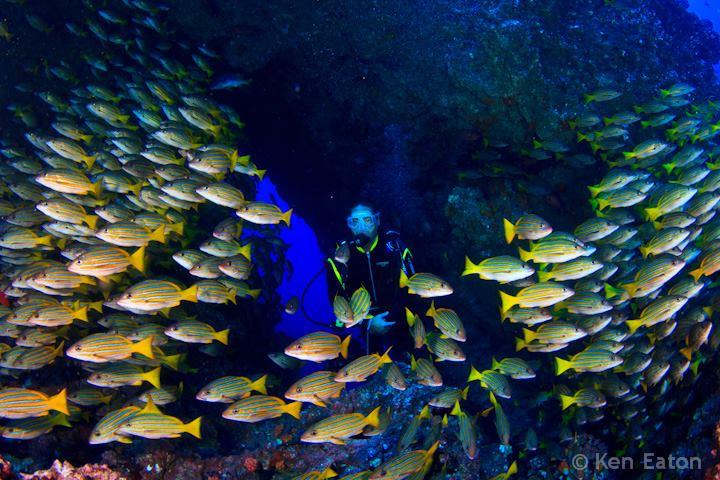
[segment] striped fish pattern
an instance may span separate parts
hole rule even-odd
[[[304,377],[299,380],[289,387],[285,393],[285,398],[291,400],[310,403],[322,407],[326,407],[326,400],[339,397],[345,387],[345,383],[337,382],[335,380],[337,373],[330,371],[318,371]]]
[[[340,356],[347,359],[347,351],[351,336],[347,335],[342,341],[339,336],[326,332],[318,331],[306,335],[293,342],[285,348],[285,354],[303,360],[307,360],[315,362],[319,362],[336,358]]]
[[[232,376],[221,377],[213,381],[206,385],[197,393],[196,398],[199,400],[211,402],[232,403],[240,399],[248,397],[254,391],[263,394],[267,394],[265,383],[268,375],[265,375],[254,381],[246,377]]]
[[[49,397],[44,393],[28,389],[20,388],[5,388],[0,390],[0,418],[17,419],[45,416],[52,410],[60,412],[64,414],[69,415],[65,388],[57,394]]]
[[[296,418],[300,418],[300,411],[302,406],[301,402],[286,403],[280,398],[264,395],[254,395],[238,401],[227,408],[222,415],[226,419],[250,423],[253,423],[265,420],[279,417],[284,413],[292,416]]]
[[[423,358],[415,359],[415,357],[411,355],[411,368],[415,373],[417,382],[423,385],[434,387],[438,387],[443,385],[443,380],[440,373],[430,360]]]
[[[162,243],[166,242],[165,226],[159,226],[156,230],[152,231],[143,225],[129,221],[120,221],[105,226],[96,232],[96,237],[108,243],[122,247],[142,247],[146,246],[152,241],[156,241]]]
[[[219,182],[201,186],[196,190],[199,195],[213,203],[225,207],[236,209],[240,208],[246,201],[242,191],[224,182]]]
[[[464,326],[457,313],[453,310],[445,308],[437,308],[436,310],[434,300],[426,313],[426,315],[434,319],[434,325],[446,336],[456,341],[465,342],[467,338]]]
[[[318,422],[309,427],[301,436],[301,441],[308,443],[331,443],[339,445],[344,445],[347,439],[353,436],[360,434],[366,426],[378,427],[379,423],[379,413],[381,407],[378,407],[366,416],[360,413],[353,413],[333,415]]]
[[[282,213],[279,207],[273,204],[262,202],[252,201],[247,202],[236,211],[237,216],[252,223],[263,225],[284,223],[289,226],[292,213],[292,209]]]
[[[359,357],[344,366],[339,370],[334,378],[335,381],[344,383],[349,382],[361,382],[367,380],[368,377],[374,374],[384,365],[393,362],[389,356],[389,351],[391,347],[382,355],[376,353]]]
[[[121,335],[109,333],[98,333],[87,336],[74,344],[67,350],[66,355],[69,357],[84,361],[96,363],[103,363],[126,359],[130,357],[135,353],[139,353],[150,359],[155,359],[154,355],[152,351],[152,336],[148,338],[136,343]]]
[[[184,290],[174,283],[166,280],[144,280],[127,289],[117,300],[118,304],[129,309],[133,309],[151,312],[173,307],[179,305],[182,300],[193,302],[197,302],[197,287],[194,286]]]
[[[142,367],[128,363],[114,363],[93,373],[88,377],[87,382],[93,386],[114,388],[126,386],[139,386],[145,381],[157,388],[160,388],[160,376],[161,366],[146,372]]]
[[[89,444],[101,444],[116,441],[123,443],[131,443],[131,440],[126,436],[120,434],[118,430],[121,425],[135,416],[141,411],[141,408],[134,406],[129,406],[116,410],[110,412],[98,421],[90,435]]]
[[[85,275],[98,278],[102,278],[119,273],[125,272],[129,266],[134,266],[139,272],[144,272],[145,266],[145,247],[138,248],[133,254],[129,254],[123,249],[109,245],[103,245],[90,248],[86,250],[68,264],[68,271],[81,275]]]
[[[416,450],[404,453],[394,457],[382,464],[373,471],[369,478],[372,480],[380,479],[387,480],[400,480],[419,472],[428,467],[438,446],[438,442],[436,442],[427,450]]]

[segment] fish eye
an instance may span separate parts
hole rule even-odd
[[[302,391],[302,387],[297,387],[296,389],[296,393],[301,393]]]
[[[239,413],[239,409],[233,409],[232,413],[236,414]]]
[[[297,349],[301,349],[302,348],[302,344],[300,343],[299,342],[296,346]]]

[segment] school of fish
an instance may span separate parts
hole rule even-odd
[[[1,138],[0,257],[5,304],[0,307],[0,436],[25,441],[78,422],[93,421],[90,444],[202,435],[202,418],[180,418],[163,413],[163,407],[188,394],[181,385],[165,385],[162,371],[179,369],[189,348],[232,342],[232,328],[218,329],[188,313],[187,303],[227,304],[254,300],[262,293],[248,283],[253,266],[253,244],[242,233],[247,229],[282,228],[291,224],[292,211],[253,199],[254,181],[266,173],[241,152],[240,133],[243,125],[233,109],[212,100],[215,53],[207,48],[180,44],[180,56],[171,56],[157,39],[163,36],[162,8],[143,0],[122,0],[114,9],[97,9],[85,24],[67,24],[68,31],[106,49],[104,54],[86,56],[87,72],[75,72],[65,63],[43,65],[42,73],[57,81],[58,89],[37,94],[46,122],[39,121],[32,108],[14,103],[8,108],[27,129],[24,138]],[[516,356],[489,360],[486,369],[468,365],[461,344],[469,340],[458,313],[439,304],[454,288],[444,279],[427,272],[399,276],[398,286],[428,303],[426,312],[405,311],[408,331],[416,350],[408,353],[413,378],[407,378],[388,350],[349,358],[352,336],[317,330],[295,340],[269,357],[282,368],[296,368],[302,361],[332,364],[269,394],[265,376],[221,376],[191,394],[199,402],[222,403],[221,418],[250,424],[289,415],[301,422],[304,403],[320,409],[341,398],[348,382],[364,382],[377,373],[400,392],[413,382],[438,393],[405,427],[396,451],[376,467],[347,472],[343,479],[422,479],[431,471],[434,455],[443,442],[458,439],[469,461],[478,456],[477,417],[463,408],[474,381],[486,393],[490,406],[479,414],[493,414],[499,442],[509,446],[517,434],[501,403],[512,397],[511,382],[535,379],[536,363],[552,369],[557,377],[552,393],[565,423],[559,434],[611,415],[619,430],[635,434],[645,427],[660,428],[662,416],[681,405],[683,396],[666,396],[668,390],[685,388],[696,380],[709,353],[720,345],[720,332],[713,328],[714,299],[708,287],[720,264],[720,223],[714,219],[720,199],[720,150],[711,143],[720,130],[716,103],[691,103],[691,85],[675,84],[632,112],[588,113],[568,122],[579,140],[609,164],[607,175],[589,189],[594,215],[571,232],[560,232],[532,213],[503,224],[506,242],[518,245],[518,256],[503,255],[474,262],[467,257],[463,274],[499,282],[501,319],[517,325]],[[312,424],[304,423],[298,442],[344,445],[355,437],[381,435],[392,421],[393,411],[374,404],[365,411],[329,415]],[[348,298],[333,298],[335,320],[349,328],[372,319],[369,292],[361,287]],[[38,369],[74,368],[84,375],[68,389],[63,385],[30,386],[25,380]],[[206,209],[224,210],[227,217],[209,234],[190,244],[187,233]],[[446,386],[436,363],[457,362],[469,372],[466,385]],[[571,148],[560,140],[535,141],[534,148],[561,156]],[[611,102],[623,94],[612,89],[585,95],[587,105]],[[339,476],[329,464],[295,478],[317,480]],[[168,258],[181,268],[181,279],[153,273]],[[526,451],[538,448],[536,434],[531,427],[522,442]],[[519,471],[514,461],[495,478],[506,479]],[[430,426],[422,447],[414,449],[421,426]],[[38,16],[27,19],[39,31],[47,27]],[[290,313],[298,309],[296,300],[285,308]]]

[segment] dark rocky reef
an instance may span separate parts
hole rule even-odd
[[[253,139],[263,148],[281,136],[287,143],[278,152],[295,160],[283,166],[290,171],[282,190],[295,192],[293,203],[300,205],[332,198],[339,219],[350,202],[364,194],[388,212],[405,211],[404,219],[393,218],[414,235],[429,233],[429,228],[442,215],[458,169],[477,166],[471,155],[487,140],[492,144],[509,144],[501,160],[527,168],[518,162],[518,154],[533,138],[554,136],[565,130],[564,120],[581,110],[581,93],[604,87],[630,90],[636,98],[649,98],[659,86],[682,80],[700,87],[699,96],[716,88],[713,64],[720,61],[720,39],[709,24],[688,13],[685,0],[631,0],[575,2],[570,0],[393,2],[355,2],[275,1],[185,0],[172,9],[171,18],[187,35],[220,49],[227,64],[254,79],[242,102],[251,111]],[[326,217],[326,211],[313,213],[317,218]],[[398,165],[398,151],[406,164]],[[431,213],[422,205],[435,205]]]

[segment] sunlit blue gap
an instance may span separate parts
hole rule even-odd
[[[293,266],[285,275],[277,290],[284,304],[294,296],[301,299],[305,290],[304,307],[311,319],[306,317],[301,306],[296,314],[290,315],[283,311],[280,322],[276,325],[275,330],[292,338],[296,338],[321,328],[311,320],[329,325],[333,318],[332,307],[329,301],[327,279],[324,271],[320,273],[310,286],[311,279],[324,267],[326,258],[319,245],[316,235],[309,225],[294,210],[289,228],[281,227],[280,237],[288,246],[285,259]],[[274,185],[266,175],[258,184],[256,200],[273,203],[284,211],[291,207],[279,195]]]
[[[716,0],[690,0],[688,10],[703,19],[709,20],[712,24],[716,32],[720,32],[720,1]],[[720,77],[720,63],[714,66],[716,74]]]

